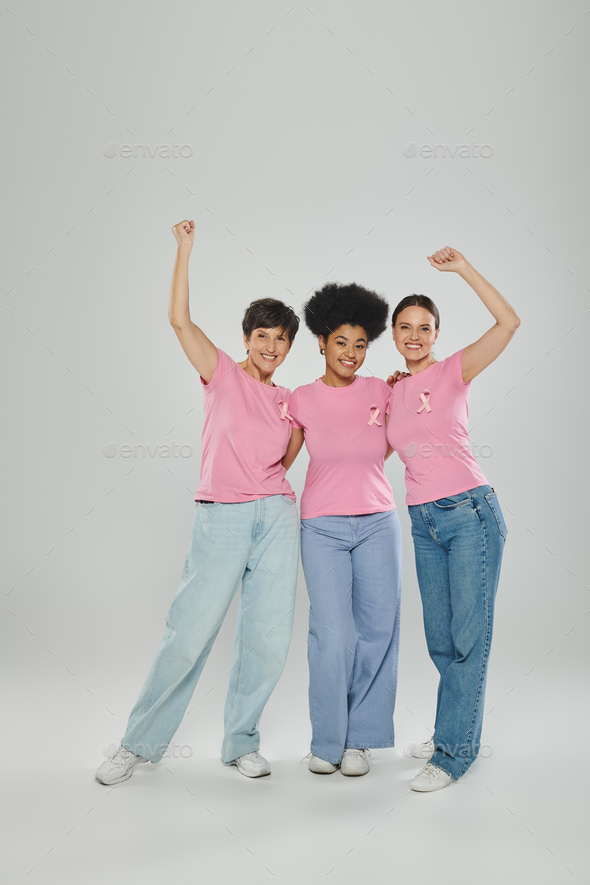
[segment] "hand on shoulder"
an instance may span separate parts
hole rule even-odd
[[[404,378],[409,376],[410,373],[397,370],[393,374],[388,377],[386,381],[387,385],[393,388],[393,386]]]

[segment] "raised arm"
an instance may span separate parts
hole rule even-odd
[[[291,467],[302,447],[304,440],[304,433],[303,429],[296,428],[292,428],[291,434],[287,450],[281,461],[282,464],[286,471]]]
[[[520,324],[520,320],[514,309],[498,291],[455,249],[445,247],[428,257],[429,263],[439,271],[455,271],[469,284],[497,322],[479,339],[464,348],[462,360],[463,382],[469,382],[491,364],[505,349]]]
[[[217,364],[218,354],[215,346],[199,327],[191,321],[189,307],[188,269],[190,256],[194,240],[195,228],[194,221],[185,220],[171,228],[178,245],[171,284],[168,317],[171,324],[187,357],[206,383],[210,381]]]

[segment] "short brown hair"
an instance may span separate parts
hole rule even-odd
[[[246,310],[243,317],[242,324],[243,333],[248,340],[255,328],[278,328],[282,330],[289,340],[291,346],[298,330],[300,321],[293,308],[276,299],[264,298],[252,302]]]

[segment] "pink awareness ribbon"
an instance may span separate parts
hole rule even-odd
[[[379,426],[383,426],[377,419],[380,413],[380,410],[375,403],[370,406],[370,420],[367,422],[370,427],[374,422]],[[373,409],[375,409],[375,413],[373,415],[371,411]]]
[[[424,389],[424,390],[420,392],[420,398],[423,404],[417,411],[418,414],[422,412],[426,408],[427,413],[433,411],[429,405],[430,397],[430,392],[428,389]]]
[[[287,407],[287,403],[283,401],[279,401],[278,405],[279,405],[280,408],[282,406],[280,418],[283,420],[287,418],[290,420],[294,420],[291,418],[293,417],[288,414]]]

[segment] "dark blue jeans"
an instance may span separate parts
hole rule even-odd
[[[435,751],[431,761],[450,775],[455,780],[465,773],[479,753],[487,671],[493,628],[494,605],[507,530],[497,496],[489,485],[477,487],[451,497],[409,507],[418,579],[422,601],[426,640],[430,656],[440,674],[434,736]]]

